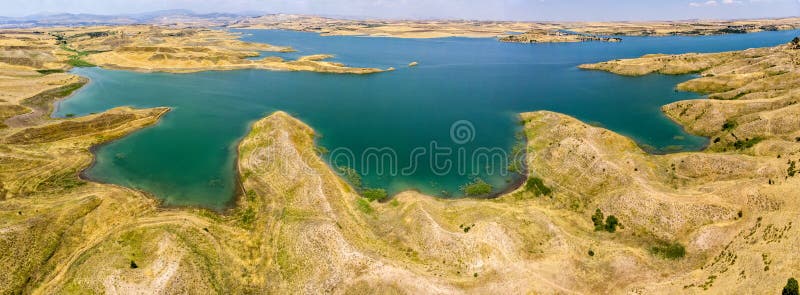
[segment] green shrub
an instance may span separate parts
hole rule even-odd
[[[463,193],[468,196],[473,196],[486,195],[492,192],[493,187],[489,184],[477,177],[473,182],[467,184],[461,187]]]
[[[796,279],[792,277],[788,279],[787,283],[783,289],[782,291],[782,295],[796,295],[800,292],[800,288],[798,287],[798,283]]]
[[[552,193],[552,189],[551,189],[544,184],[543,180],[537,177],[532,177],[527,180],[525,186],[525,191],[533,192],[536,196],[545,195],[549,195]]]
[[[727,121],[723,124],[722,129],[724,131],[728,131],[734,129],[736,126],[737,125],[736,122],[732,121]]]
[[[676,243],[662,243],[659,245],[654,246],[650,249],[653,254],[667,259],[674,260],[685,257],[685,247],[679,243],[675,242]]]
[[[594,225],[595,231],[600,231],[604,229],[604,225],[603,220],[604,216],[602,212],[599,208],[597,208],[594,214],[591,218]]]
[[[618,226],[620,226],[619,220],[614,215],[610,215],[604,220],[604,215],[599,207],[591,217],[594,227],[595,231],[602,231],[604,230],[611,233],[615,232]]]
[[[241,213],[240,220],[242,224],[246,226],[250,226],[255,220],[256,215],[254,210],[252,207],[248,207],[246,210]]]
[[[743,141],[741,140],[737,140],[733,145],[735,149],[741,150],[749,148],[762,141],[764,139],[756,137],[751,139],[749,138]]]
[[[374,189],[368,188],[363,191],[363,197],[371,201],[380,200],[385,199],[387,196],[387,192],[383,189]]]
[[[617,218],[613,215],[609,215],[606,220],[605,226],[605,230],[611,233],[614,233],[619,223]]]
[[[373,212],[373,208],[371,206],[369,201],[363,198],[359,198],[357,201],[357,208],[361,211],[366,214],[370,214]]]

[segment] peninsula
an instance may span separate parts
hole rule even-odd
[[[294,60],[288,60],[275,56],[268,56],[258,59],[262,52],[292,52],[293,48],[239,41],[239,34],[213,29],[168,28],[146,25],[136,26],[104,27],[50,28],[0,31],[3,37],[0,41],[0,60],[13,65],[28,67],[32,70],[53,71],[63,71],[73,66],[99,66],[105,68],[149,72],[164,72],[181,73],[216,70],[257,69],[288,71],[304,71],[347,74],[368,74],[381,72],[386,70],[371,68],[352,68],[340,63],[324,61],[333,56],[322,54],[314,54]]]

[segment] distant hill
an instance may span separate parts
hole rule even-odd
[[[253,16],[259,15],[259,13],[243,13],[239,14],[235,13],[196,13],[190,10],[176,9],[133,14],[109,15],[61,13],[57,14],[40,14],[21,17],[4,17],[0,16],[0,28],[17,28],[59,26],[116,25],[145,24],[179,24],[191,26],[214,26],[223,25]]]

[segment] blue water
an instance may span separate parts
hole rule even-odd
[[[662,114],[659,107],[672,101],[698,97],[694,94],[674,91],[675,85],[693,77],[652,75],[641,77],[625,77],[603,72],[578,70],[579,64],[658,53],[712,52],[778,45],[799,34],[795,31],[699,37],[627,37],[620,43],[523,44],[502,43],[491,39],[448,38],[440,39],[403,39],[356,37],[322,37],[312,33],[265,30],[239,30],[247,41],[293,46],[295,53],[266,53],[286,58],[323,53],[335,54],[334,60],[355,66],[387,68],[396,67],[396,71],[365,76],[252,70],[182,74],[152,73],[148,74],[80,67],[72,72],[90,78],[92,82],[58,106],[55,116],[84,115],[119,106],[147,107],[168,106],[174,109],[158,124],[99,148],[96,164],[85,173],[94,179],[141,189],[164,199],[168,205],[195,205],[218,209],[226,206],[234,194],[234,156],[237,143],[252,122],[276,110],[285,110],[312,126],[321,135],[317,142],[331,152],[323,156],[335,166],[348,164],[363,174],[365,186],[385,188],[394,193],[411,188],[441,196],[460,196],[459,187],[477,176],[502,189],[514,178],[500,162],[471,161],[473,152],[491,149],[509,152],[519,129],[517,113],[538,110],[562,112],[633,138],[652,152],[702,149],[708,140],[688,134]],[[470,130],[466,138],[451,137],[451,127],[455,124]],[[445,161],[431,165],[432,153],[440,153],[449,148],[452,154],[436,156]],[[418,67],[406,67],[412,61],[419,61]]]

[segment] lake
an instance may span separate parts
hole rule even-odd
[[[695,37],[625,37],[622,43],[513,44],[484,38],[401,39],[346,36],[324,37],[311,33],[271,30],[238,30],[246,41],[295,47],[296,53],[262,53],[287,58],[320,53],[335,54],[334,60],[353,66],[395,68],[395,71],[364,76],[255,70],[217,71],[187,74],[141,73],[78,67],[71,72],[90,78],[92,82],[58,105],[54,117],[95,113],[119,106],[148,107],[167,106],[173,109],[159,123],[98,148],[96,163],[84,173],[92,179],[143,190],[163,199],[167,205],[185,205],[221,209],[231,204],[235,185],[235,154],[238,141],[247,133],[249,124],[277,110],[284,110],[313,127],[319,135],[318,144],[328,151],[322,155],[333,167],[350,166],[362,175],[365,187],[386,189],[391,194],[410,189],[443,197],[461,197],[460,187],[478,177],[500,190],[510,185],[514,178],[503,159],[520,139],[514,136],[520,129],[517,113],[540,110],[561,112],[630,137],[653,153],[700,150],[708,140],[689,134],[659,111],[662,105],[699,95],[675,91],[675,85],[693,76],[650,75],[642,77],[625,77],[603,72],[579,70],[576,65],[654,53],[714,52],[776,45],[790,41],[799,31],[764,32],[751,34]],[[408,67],[410,62],[420,62],[417,67]]]

